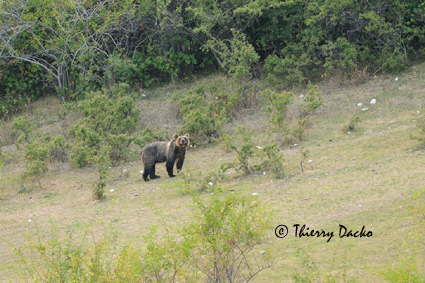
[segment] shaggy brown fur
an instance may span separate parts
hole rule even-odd
[[[174,177],[173,173],[173,169],[174,163],[176,163],[177,171],[178,173],[182,168],[185,156],[186,148],[190,143],[188,138],[189,134],[188,133],[183,136],[174,135],[172,140],[168,142],[155,142],[145,146],[141,152],[141,157],[144,164],[144,168],[143,179],[148,182],[148,175],[152,179],[159,178],[160,176],[155,175],[155,163],[161,163],[166,162],[166,168],[169,176]]]

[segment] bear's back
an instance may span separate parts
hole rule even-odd
[[[168,142],[155,142],[145,146],[142,150],[142,158],[145,159],[149,159],[153,158],[156,163],[161,163],[166,161],[166,157],[167,147]]]

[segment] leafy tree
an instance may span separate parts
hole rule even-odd
[[[105,59],[109,57],[112,50],[120,48],[121,41],[126,37],[118,38],[112,35],[120,31],[129,32],[120,28],[122,23],[133,16],[131,1],[79,1],[27,0],[22,1],[3,1],[0,12],[0,60],[19,60],[40,66],[49,74],[55,83],[59,95],[64,101],[70,94],[71,98],[79,76],[93,75],[97,71],[89,67],[93,65],[101,69],[99,65],[106,63]]]

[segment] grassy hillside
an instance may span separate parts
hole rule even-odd
[[[341,86],[335,77],[319,84],[318,91],[322,93],[324,106],[310,119],[312,123],[306,140],[290,146],[281,146],[285,161],[285,179],[275,179],[270,172],[248,175],[230,171],[220,183],[246,196],[254,194],[273,211],[274,226],[285,224],[289,229],[289,235],[279,240],[274,234],[274,228],[269,231],[268,245],[272,247],[274,264],[254,278],[251,282],[292,282],[292,274],[307,274],[317,282],[323,282],[328,274],[339,282],[344,278],[358,282],[386,282],[379,272],[403,263],[403,259],[412,255],[420,273],[425,274],[424,253],[415,253],[415,238],[408,235],[414,228],[413,218],[406,212],[413,194],[424,188],[425,151],[409,136],[417,132],[416,121],[425,115],[425,64],[410,68],[408,72],[395,76],[376,77],[361,85]],[[118,233],[117,247],[130,243],[138,244],[152,225],[157,224],[160,236],[165,226],[175,230],[188,221],[190,197],[179,193],[183,173],[198,177],[218,172],[220,165],[235,159],[235,153],[225,151],[219,143],[200,142],[188,150],[182,174],[170,180],[164,166],[158,166],[157,173],[161,178],[144,183],[142,177],[143,163],[138,159],[112,168],[107,183],[105,200],[95,202],[92,198],[92,185],[96,177],[95,168],[74,169],[68,163],[52,162],[45,177],[41,178],[42,188],[35,182],[21,186],[21,175],[24,170],[22,156],[9,133],[12,121],[2,121],[0,135],[5,142],[2,151],[7,157],[0,173],[0,278],[5,281],[16,281],[23,268],[14,249],[25,244],[27,235],[39,234],[47,242],[53,226],[60,235],[78,224],[91,226],[94,234],[101,238],[109,228]],[[170,98],[175,94],[186,92],[192,84],[178,84],[143,92],[137,102],[137,108],[141,109],[140,125],[166,129],[175,128],[177,133],[182,123],[177,119],[178,111]],[[61,102],[54,97],[28,105],[24,114],[39,124],[41,130],[53,133],[62,133],[78,118],[70,114],[64,117]],[[227,132],[234,132],[238,125],[255,130],[253,139],[259,146],[277,139],[268,129],[268,114],[259,108],[245,110],[223,128]],[[328,243],[326,237],[294,237],[294,224],[304,224],[311,229],[333,231],[335,235]],[[338,238],[339,225],[343,225],[354,232],[364,228],[373,233],[372,237],[352,238]],[[348,135],[346,127],[356,115],[360,121]],[[293,90],[299,101],[306,90]],[[122,174],[124,169],[129,169],[129,175]],[[300,248],[304,251],[301,256],[297,252]],[[215,78],[198,78],[207,81]],[[314,262],[314,269],[307,269]],[[376,98],[376,104],[369,103]]]

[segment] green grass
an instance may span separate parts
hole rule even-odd
[[[322,82],[318,90],[322,93],[325,106],[311,119],[312,125],[307,140],[294,147],[283,147],[286,179],[273,179],[272,174],[247,176],[237,173],[226,173],[223,185],[243,194],[257,193],[260,199],[274,210],[274,224],[286,224],[291,231],[285,239],[277,239],[271,229],[268,242],[273,248],[274,265],[254,278],[251,282],[292,282],[293,273],[302,274],[306,267],[296,252],[301,248],[309,260],[314,261],[324,283],[326,276],[337,278],[344,275],[356,282],[385,282],[380,271],[402,262],[403,258],[412,254],[412,249],[408,246],[411,240],[408,235],[412,228],[412,220],[406,210],[410,196],[423,187],[425,160],[425,152],[419,149],[418,141],[410,139],[410,133],[416,131],[414,121],[425,114],[424,65],[417,65],[401,76],[397,83],[393,76],[379,77],[357,87],[336,87],[329,82]],[[78,170],[64,164],[52,164],[48,173],[41,179],[43,190],[30,180],[25,185],[33,190],[25,194],[18,194],[23,166],[20,154],[11,144],[2,149],[14,157],[1,169],[0,182],[0,278],[6,281],[15,281],[22,268],[13,250],[25,243],[25,234],[36,232],[34,222],[38,225],[38,232],[46,239],[50,232],[49,222],[54,219],[57,226],[64,231],[77,222],[93,226],[95,236],[101,237],[105,223],[119,233],[118,247],[129,243],[140,244],[140,237],[147,234],[150,227],[157,223],[161,236],[163,224],[176,229],[188,221],[190,196],[179,194],[174,184],[183,177],[168,178],[164,166],[159,164],[157,172],[162,178],[145,183],[142,178],[143,165],[139,159],[119,167],[113,167],[106,188],[106,201],[93,201],[91,187],[96,175],[93,168]],[[188,150],[183,170],[194,175],[217,173],[221,163],[234,160],[234,153],[227,153],[217,144],[198,143],[196,147]],[[60,110],[60,103],[49,97],[31,107],[42,109],[44,119],[38,119],[35,110],[23,113],[39,121],[46,131],[60,132],[63,121],[53,122]],[[267,119],[258,119],[262,114],[256,113],[254,118],[242,115],[224,128],[233,132],[238,124],[256,130],[256,141],[273,140],[262,131],[267,128]],[[139,101],[138,108],[149,109],[170,99],[173,93],[181,91],[178,85],[143,92],[150,96]],[[324,238],[296,238],[291,232],[295,223],[304,224],[313,229],[332,231],[336,234],[328,244]],[[353,230],[359,230],[364,226],[373,232],[373,238],[337,238],[339,223]],[[343,134],[341,130],[348,122],[347,114],[359,113],[361,121],[350,135]],[[150,111],[153,120],[180,126],[164,113]],[[301,148],[310,150],[304,161],[311,166],[302,173],[300,169]],[[125,179],[118,178],[123,167],[130,169],[130,176]],[[424,274],[423,256],[419,255],[418,271]],[[377,104],[369,105],[371,98],[377,98]],[[364,107],[368,107],[368,111],[360,111]],[[200,80],[211,80],[209,76]],[[209,193],[202,196],[208,199]],[[357,106],[362,101],[363,107]]]

